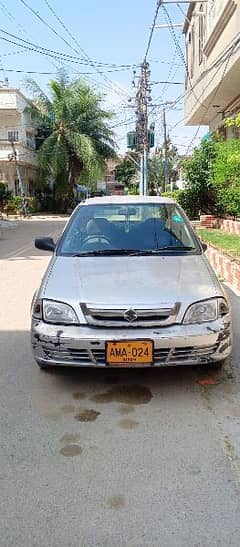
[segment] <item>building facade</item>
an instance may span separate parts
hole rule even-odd
[[[18,89],[6,87],[0,87],[0,182],[5,183],[10,191],[14,191],[17,195],[23,192],[29,195],[33,194],[35,181],[37,176],[37,164],[35,136],[36,131],[31,125],[29,114],[26,111],[26,107],[30,106],[30,102]]]
[[[187,67],[185,89],[185,121],[187,125],[208,125],[210,130],[219,130],[227,137],[237,136],[238,131],[231,128],[226,129],[224,121],[228,116],[233,116],[240,111],[240,0],[204,0],[197,2],[190,2],[184,26],[184,31],[186,39],[186,63]]]
[[[103,181],[99,181],[98,185],[98,190],[102,191],[107,194],[112,195],[123,195],[124,193],[124,184],[121,183],[116,180],[116,175],[115,171],[117,166],[120,162],[120,160],[116,160],[110,159],[105,163],[107,164],[105,176]]]

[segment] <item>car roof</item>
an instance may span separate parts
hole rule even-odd
[[[91,205],[118,204],[123,204],[127,205],[132,203],[137,204],[160,203],[158,204],[176,203],[173,199],[157,196],[147,196],[131,195],[126,196],[118,195],[119,196],[113,195],[115,196],[106,196],[90,198],[86,199],[83,203],[82,201],[81,204]]]

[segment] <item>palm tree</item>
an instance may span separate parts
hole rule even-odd
[[[43,141],[38,151],[39,173],[40,181],[45,182],[49,178],[55,181],[56,191],[58,195],[68,194],[69,198],[72,195],[74,184],[79,181],[90,186],[98,179],[105,169],[105,160],[116,157],[114,135],[109,126],[109,121],[113,117],[113,113],[103,109],[101,96],[82,80],[78,80],[70,83],[65,75],[61,75],[58,79],[50,81],[51,99],[46,95],[34,80],[28,80],[27,84],[33,94],[32,107],[27,108],[32,120],[38,129],[39,135],[48,135]]]

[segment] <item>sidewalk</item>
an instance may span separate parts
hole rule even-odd
[[[70,215],[68,214],[62,214],[42,213],[34,214],[36,213],[33,214],[28,216],[29,217],[25,217],[18,215],[8,215],[7,219],[2,221],[0,218],[0,223],[1,221],[5,223],[6,221],[11,222],[15,221],[17,222],[38,221],[56,221],[68,219]]]
[[[12,229],[16,228],[19,224],[19,220],[0,219],[0,226],[1,230],[5,230]]]

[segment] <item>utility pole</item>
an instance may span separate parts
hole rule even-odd
[[[21,170],[17,160],[17,154],[13,140],[11,140],[11,142],[13,153],[8,156],[9,157],[9,161],[14,161],[16,169],[18,179],[19,183],[20,189],[21,194],[24,193],[24,184],[23,182]]]
[[[141,155],[141,171],[140,186],[139,190],[141,195],[147,195],[148,191],[148,154],[149,150],[148,133],[148,102],[150,99],[150,74],[149,63],[145,60],[141,66],[141,72],[139,80],[138,89],[136,96],[136,113],[137,117],[136,130],[136,144],[139,151]]]
[[[164,191],[166,191],[169,179],[168,166],[168,157],[167,138],[167,134],[166,119],[166,115],[165,108],[163,108],[163,123],[164,141],[163,145],[164,157]]]

